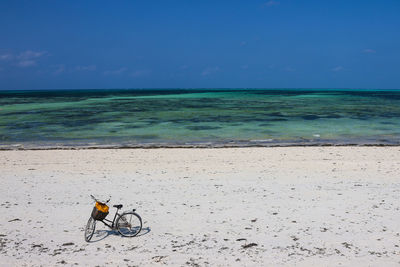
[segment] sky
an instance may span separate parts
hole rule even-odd
[[[330,1],[316,0],[301,0],[194,1],[188,0],[106,1],[98,0],[38,1],[0,0],[0,90],[128,88],[359,88],[400,89],[400,0],[375,1],[341,0]]]

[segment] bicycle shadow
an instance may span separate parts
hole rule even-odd
[[[100,230],[95,230],[95,231],[92,238],[89,242],[90,243],[94,243],[99,242],[105,239],[110,236],[120,236],[122,237],[117,230],[112,230],[102,229],[98,229]],[[134,237],[140,237],[147,234],[151,231],[151,228],[149,227],[144,227],[146,228],[142,228],[138,235]]]

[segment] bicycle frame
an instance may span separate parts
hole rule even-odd
[[[112,229],[116,228],[115,227],[115,220],[117,216],[118,214],[119,216],[118,210],[117,208],[117,210],[112,221],[105,218],[106,219],[101,220],[102,223],[108,227]],[[111,225],[107,224],[110,223],[111,223]],[[106,221],[108,222],[105,222]]]

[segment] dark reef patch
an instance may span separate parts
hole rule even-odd
[[[320,118],[319,116],[315,115],[306,115],[301,117],[305,120],[316,120]]]
[[[334,119],[339,118],[343,118],[339,115],[335,114],[331,114],[324,117],[327,118],[336,118]]]
[[[268,119],[268,121],[272,121],[276,122],[281,121],[289,121],[287,119],[279,118],[271,118],[273,119]]]
[[[190,130],[196,131],[203,130],[212,130],[219,129],[222,127],[216,126],[187,126],[186,128]]]

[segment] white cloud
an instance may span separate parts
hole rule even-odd
[[[372,54],[370,53],[375,53],[377,52],[373,49],[365,49],[364,48],[363,53],[367,53]]]
[[[134,77],[139,77],[148,76],[146,75],[150,74],[151,71],[147,70],[139,70],[132,72],[131,76]]]
[[[333,72],[338,72],[343,70],[345,69],[341,66],[338,66],[331,69]]]
[[[41,57],[47,53],[46,51],[39,51],[39,52],[28,50],[21,53],[17,56],[18,61],[16,65],[20,67],[28,67],[35,66],[36,64],[36,60]]]
[[[269,7],[276,6],[280,4],[280,2],[278,1],[271,0],[267,2],[264,4],[264,6]]]
[[[13,58],[13,55],[11,54],[2,54],[4,55],[0,55],[0,60],[9,60]]]
[[[44,51],[41,51],[37,52],[29,50],[28,50],[19,54],[17,58],[23,60],[35,59],[40,57],[46,54],[48,52]]]
[[[22,67],[29,67],[37,65],[35,64],[37,63],[33,60],[22,60],[24,61],[19,61],[17,64],[17,66]]]
[[[97,67],[96,65],[90,65],[86,66],[78,66],[74,69],[76,70],[79,71],[95,71]]]
[[[119,75],[125,72],[126,70],[127,72],[127,68],[123,67],[122,68],[115,70],[109,70],[102,72],[106,75]]]
[[[206,76],[217,73],[219,70],[220,72],[220,68],[217,66],[213,67],[208,67],[202,71],[201,75],[204,76]]]

